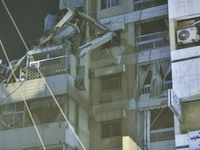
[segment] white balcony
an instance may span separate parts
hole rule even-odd
[[[77,99],[77,91],[75,87],[74,86],[74,79],[68,74],[62,74],[60,75],[52,76],[44,78],[40,78],[31,80],[27,80],[22,82],[9,83],[8,85],[4,84],[0,86],[0,99],[4,99],[4,102],[1,104],[11,103],[11,102],[15,103],[18,102],[23,101],[23,96],[22,98],[21,92],[22,92],[25,98],[25,100],[28,100],[46,97],[52,96],[51,95],[44,81],[46,81],[46,82],[54,95],[68,94],[76,99]],[[17,88],[20,86],[20,87],[18,90]]]

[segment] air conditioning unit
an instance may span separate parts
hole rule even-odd
[[[198,34],[198,31],[196,27],[191,27],[193,28],[189,28],[177,31],[177,38],[178,44],[186,44],[196,42],[198,42],[200,38]]]

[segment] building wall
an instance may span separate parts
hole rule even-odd
[[[169,12],[169,19],[175,18],[175,19],[191,17],[199,14],[200,11],[198,7],[200,5],[200,1],[196,0],[189,0],[191,1],[185,0],[175,0],[177,1],[172,0],[168,0]]]
[[[136,140],[137,130],[136,132],[137,123],[135,122],[136,118],[136,111],[132,110],[133,111],[126,111],[126,117],[122,119],[120,119],[122,122],[122,135],[120,136],[115,136],[107,138],[102,138],[101,127],[101,123],[104,123],[102,122],[97,122],[93,119],[91,119],[90,123],[90,127],[91,133],[90,138],[92,142],[90,144],[90,149],[102,150],[103,149],[121,148],[122,148],[122,136],[130,136],[135,142]],[[105,120],[108,121],[114,121],[112,120]],[[103,109],[102,112],[104,111]]]
[[[167,141],[156,142],[152,142],[151,145],[151,149],[154,150],[162,150],[160,149],[165,150],[170,150],[168,149],[173,150],[177,149],[175,147],[175,140],[165,140]]]
[[[200,128],[200,102],[198,99],[197,101],[187,102],[183,103],[182,108],[183,122],[182,129],[182,133],[189,133],[187,132],[192,131],[199,130]]]
[[[120,0],[120,4],[119,6],[115,6],[110,8],[105,9],[101,9],[101,0],[97,0],[97,19],[106,18],[106,17],[115,16],[126,13],[132,11],[133,11],[133,6],[134,8],[133,1],[129,0]]]
[[[3,131],[0,132],[0,149],[5,150],[16,150],[26,148],[41,146],[41,144],[35,130],[33,126],[28,127],[15,129],[14,129]],[[39,125],[38,128],[42,138],[45,145],[51,145],[60,143],[64,143],[65,137],[65,123],[61,122],[55,122],[55,123]]]

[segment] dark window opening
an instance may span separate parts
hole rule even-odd
[[[151,84],[152,73],[153,72],[149,71],[146,79],[144,85]]]
[[[114,74],[116,75],[112,75],[106,76],[101,78],[101,90],[104,91],[108,90],[117,89],[121,88],[121,74]]]
[[[142,50],[147,49],[147,50],[156,48],[165,46],[169,46],[169,36],[168,23],[167,18],[163,19],[159,19],[157,20],[144,23],[140,23],[136,25],[136,29],[137,33],[136,42],[137,50]]]
[[[172,79],[171,70],[170,72],[165,79],[167,81],[172,81]]]
[[[144,0],[146,1],[142,0],[135,0],[134,2],[135,8],[133,9],[138,10],[139,10],[143,9],[157,6],[165,4],[169,3],[168,2],[168,0]]]
[[[168,107],[163,109],[155,109],[151,111],[151,124],[154,124],[151,127],[151,141],[159,141],[163,140],[172,139],[174,138],[174,116],[171,110]],[[160,113],[161,111],[161,113],[158,118],[158,114]]]
[[[143,35],[157,32],[168,30],[168,26],[166,24],[165,19],[158,19],[156,20],[144,23],[139,24],[141,29],[141,34],[139,35]]]
[[[57,117],[59,113],[59,109],[56,107],[49,107],[47,108],[42,108],[36,109],[33,111],[39,120],[39,123],[46,123],[55,122],[56,118]]]
[[[111,121],[102,123],[101,126],[101,137],[103,138],[107,138],[117,136],[121,136],[122,132],[122,124],[121,120],[117,120],[115,121]]]
[[[102,49],[116,47],[121,45],[121,31],[115,31],[115,34],[117,34],[113,36],[111,40],[103,45],[102,44]]]
[[[111,8],[112,7],[121,5],[120,4],[120,0],[101,0],[101,9]]]

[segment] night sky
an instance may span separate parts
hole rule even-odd
[[[30,42],[33,41],[37,40],[43,34],[44,28],[44,20],[46,16],[48,13],[53,14],[58,14],[59,0],[4,0],[20,31],[28,46],[30,46]],[[1,0],[0,1],[0,38],[2,41],[7,52],[9,59],[12,60],[21,58],[26,52],[26,50],[18,34],[7,13],[3,5]],[[3,59],[4,62],[6,62],[1,46],[0,48],[0,59]]]

